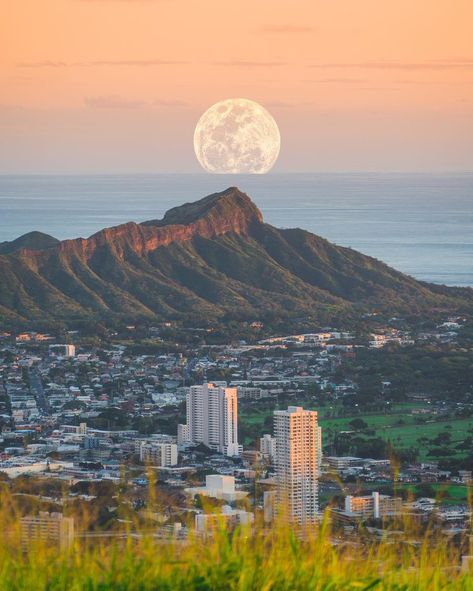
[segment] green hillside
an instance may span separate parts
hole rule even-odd
[[[140,224],[130,223],[101,231],[87,239],[70,240],[12,252],[0,255],[0,317],[6,322],[63,321],[69,324],[79,320],[99,319],[105,323],[118,320],[192,319],[195,324],[219,321],[260,319],[269,324],[301,317],[324,324],[339,318],[359,317],[363,313],[376,311],[393,315],[431,315],[435,312],[470,312],[473,306],[473,290],[441,287],[419,282],[374,259],[299,229],[281,230],[264,223],[261,214],[249,197],[234,187],[200,201],[172,209],[162,220]]]

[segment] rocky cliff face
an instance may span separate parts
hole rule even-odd
[[[236,187],[231,187],[224,191],[213,194],[193,203],[188,203],[174,208],[168,211],[162,220],[144,222],[146,226],[154,225],[158,226],[173,225],[188,225],[200,220],[205,220],[208,225],[215,228],[220,233],[227,231],[234,231],[244,234],[253,223],[263,223],[263,218],[261,213],[249,196],[242,192]]]
[[[235,187],[231,187],[225,191],[211,195],[195,203],[186,204],[169,210],[162,220],[149,221],[139,224],[131,222],[114,227],[104,229],[86,239],[81,238],[63,241],[57,244],[56,251],[41,252],[41,249],[22,248],[23,254],[32,258],[39,266],[43,259],[54,257],[56,253],[79,256],[87,262],[102,247],[113,248],[118,257],[124,257],[124,249],[131,249],[139,255],[143,256],[161,247],[168,246],[172,243],[190,241],[197,237],[209,239],[229,233],[240,235],[248,235],[253,226],[263,222],[262,214],[250,198]]]

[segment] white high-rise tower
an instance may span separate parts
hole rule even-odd
[[[307,525],[315,522],[318,515],[318,480],[320,461],[320,449],[321,433],[317,421],[317,412],[303,409],[302,407],[291,406],[285,411],[274,411],[274,433],[276,440],[276,459],[277,503],[280,514],[301,525]]]
[[[211,449],[228,456],[240,456],[241,448],[238,443],[238,406],[237,389],[217,386],[209,383],[189,387],[186,400],[187,412],[187,426],[186,435],[189,441],[195,443],[202,443]]]

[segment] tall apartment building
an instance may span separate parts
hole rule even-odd
[[[286,411],[279,410],[274,412],[274,433],[276,440],[276,453],[275,458],[277,493],[277,505],[279,513],[290,520],[301,525],[308,525],[316,521],[318,514],[318,479],[320,463],[319,444],[321,437],[317,421],[317,412],[305,410],[301,407],[289,406]]]
[[[323,455],[322,434],[322,428],[319,426],[317,426],[317,458],[318,470],[318,474],[320,477]]]
[[[187,412],[187,428],[183,427],[179,429],[180,437],[184,433],[191,443],[202,443],[211,449],[228,456],[238,456],[241,452],[241,447],[238,443],[238,405],[237,388],[229,388],[208,383],[189,387],[186,400]]]
[[[20,532],[22,544],[26,547],[31,544],[42,543],[49,545],[54,544],[63,549],[67,549],[72,545],[74,537],[74,519],[70,517],[65,517],[59,513],[54,513],[40,512],[38,516],[34,516],[22,517],[20,521]]]

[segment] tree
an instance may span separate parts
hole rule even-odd
[[[349,422],[349,425],[355,430],[360,431],[358,430],[363,430],[368,428],[368,424],[362,419],[360,418],[356,418]]]

